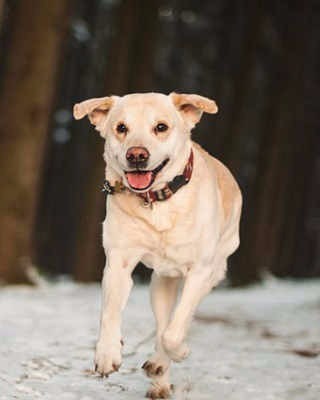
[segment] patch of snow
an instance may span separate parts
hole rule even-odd
[[[189,339],[192,355],[180,364],[173,364],[172,381],[175,386],[174,399],[203,400],[318,400],[320,396],[320,280],[297,282],[268,279],[264,284],[244,289],[221,289],[213,291],[202,303],[192,324]],[[0,400],[20,399],[67,400],[125,400],[142,399],[148,387],[148,379],[142,375],[141,365],[152,354],[154,337],[154,324],[146,286],[135,286],[124,315],[124,355],[121,370],[107,379],[98,378],[92,370],[95,343],[99,324],[100,288],[97,284],[83,285],[65,281],[54,284],[43,284],[36,288],[28,287],[4,287],[0,292]]]

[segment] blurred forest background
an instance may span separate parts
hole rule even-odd
[[[320,144],[319,140],[320,122],[320,4],[318,0],[295,1],[283,0],[255,1],[233,0],[53,0],[0,0],[0,277],[1,282],[18,283],[30,281],[29,266],[34,265],[48,275],[68,274],[80,281],[92,281],[100,279],[104,261],[101,239],[101,223],[104,217],[104,195],[100,192],[104,171],[102,156],[103,141],[86,120],[75,122],[72,117],[72,104],[86,98],[133,92],[157,91],[168,93],[173,90],[201,94],[216,99],[220,112],[215,116],[205,116],[194,133],[194,138],[229,167],[239,182],[244,194],[244,204],[240,250],[231,258],[229,274],[232,285],[256,282],[267,270],[280,277],[320,277]],[[147,272],[140,267],[138,274],[143,277]]]

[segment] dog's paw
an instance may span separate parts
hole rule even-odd
[[[173,385],[163,385],[161,386],[151,386],[151,387],[146,394],[146,398],[151,399],[167,399],[171,397]]]
[[[95,371],[99,373],[103,377],[108,377],[108,375],[119,370],[121,363],[121,344],[110,343],[106,342],[98,342],[96,347],[95,360]]]
[[[173,361],[178,362],[179,362],[187,358],[190,353],[189,347],[187,345],[183,340],[179,338],[171,332],[168,329],[164,334],[162,339],[162,343],[165,350],[167,354]]]
[[[142,366],[145,372],[148,377],[161,376],[165,373],[169,366],[169,360],[155,354],[151,359],[146,361]]]

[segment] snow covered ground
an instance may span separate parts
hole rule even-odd
[[[189,359],[173,366],[172,376],[175,387],[174,399],[247,400],[320,400],[320,281],[316,280],[299,283],[268,280],[265,284],[247,289],[221,289],[213,291],[202,304],[193,323],[189,341],[192,353]],[[124,316],[124,360],[119,373],[111,375],[108,379],[101,379],[92,372],[94,345],[97,334],[100,303],[99,285],[81,285],[70,282],[61,283],[43,285],[38,288],[14,287],[0,288],[0,399],[89,400],[125,400],[142,399],[148,386],[148,380],[144,377],[140,367],[153,349],[154,325],[146,286],[135,286]]]

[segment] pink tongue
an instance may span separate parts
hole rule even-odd
[[[126,173],[126,176],[129,183],[132,188],[137,189],[143,189],[149,186],[152,180],[152,172],[140,173],[135,173],[131,172],[133,173]]]

